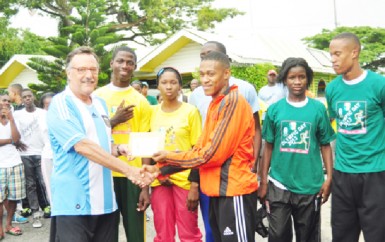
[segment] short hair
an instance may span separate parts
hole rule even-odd
[[[127,52],[131,53],[134,57],[136,63],[137,61],[137,56],[135,52],[132,48],[123,45],[123,46],[116,47],[113,52],[112,55],[112,60],[114,60],[119,51]]]
[[[22,93],[28,91],[33,93],[33,91],[31,89],[27,88],[23,88],[21,92]]]
[[[23,89],[22,85],[18,83],[13,83],[15,84],[11,84],[9,87],[16,93],[20,95],[21,95],[21,93]]]
[[[332,38],[334,39],[331,40],[344,39],[349,40],[351,41],[358,46],[358,50],[360,53],[361,49],[361,43],[358,37],[358,36],[353,33],[348,32],[344,32],[339,34]]]
[[[48,92],[46,93],[45,93],[41,96],[39,104],[41,108],[44,108],[44,103],[45,99],[50,98],[48,97],[52,97],[56,94],[52,92]]]
[[[227,55],[221,52],[219,52],[213,51],[209,53],[204,57],[203,57],[201,61],[217,61],[221,63],[225,68],[230,68],[230,61]]]
[[[135,84],[138,84],[142,89],[142,83],[138,80],[133,81],[131,82],[131,86]]]
[[[86,54],[93,55],[98,63],[99,59],[98,57],[92,48],[86,46],[82,46],[73,50],[67,55],[66,62],[66,68],[68,68],[74,56],[82,54]]]
[[[282,83],[284,83],[284,80],[286,80],[288,73],[289,72],[291,68],[299,66],[303,67],[305,69],[307,81],[307,86],[308,88],[311,84],[313,79],[313,71],[308,64],[305,59],[301,58],[288,57],[283,63],[281,69],[277,78],[277,82]]]
[[[210,44],[214,44],[217,48],[217,52],[220,52],[224,54],[228,54],[227,53],[225,45],[217,41],[209,41],[204,44],[205,45]]]
[[[159,83],[159,80],[162,75],[166,72],[173,72],[177,78],[178,80],[179,85],[181,86],[183,85],[182,82],[182,77],[179,71],[176,69],[172,67],[163,67],[165,68],[161,68],[158,72],[156,78],[156,83],[158,87]]]

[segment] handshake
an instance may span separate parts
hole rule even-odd
[[[156,165],[148,165],[144,164],[142,167],[138,167],[128,166],[128,168],[126,172],[124,172],[125,176],[135,184],[142,188],[149,185],[150,184],[160,175],[160,170],[158,166]],[[155,162],[159,163],[162,163],[166,161],[166,159],[167,151],[160,151],[156,153],[151,157]],[[122,155],[127,155],[128,159],[132,159],[132,158],[129,153],[130,152],[124,152],[123,150]]]

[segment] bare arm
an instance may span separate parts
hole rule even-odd
[[[268,173],[270,166],[272,153],[274,146],[272,143],[266,142],[265,145],[264,151],[262,157],[262,162],[260,166],[260,176],[261,174],[260,186],[258,190],[258,197],[260,198],[262,205],[264,202],[266,197],[268,181]]]
[[[321,152],[324,164],[324,166],[326,170],[327,178],[323,184],[320,190],[319,195],[322,196],[322,202],[325,203],[328,199],[330,194],[332,178],[333,162],[332,154],[332,150],[330,144],[325,144],[327,145],[321,145]]]
[[[262,141],[261,130],[259,114],[258,112],[255,112],[253,115],[255,123],[255,130],[254,143],[253,148],[254,146],[254,153],[255,161],[253,167],[253,172],[257,173],[258,175],[259,171],[258,167],[259,165],[259,158],[261,147]]]
[[[10,109],[3,109],[3,110],[5,113],[10,124],[11,132],[11,139],[0,139],[0,146],[1,146],[14,143],[18,143],[20,139],[20,134],[15,123],[15,121],[13,117],[12,112]]]
[[[13,143],[17,143],[19,142],[21,137],[16,125],[15,121],[13,117],[12,112],[13,111],[9,110],[8,117],[10,123],[11,131],[11,135]]]
[[[137,204],[137,210],[140,211],[145,211],[148,207],[150,204],[150,199],[149,186],[144,186],[146,187],[143,187],[139,196],[139,200]],[[151,158],[142,158],[142,164],[145,165],[150,165],[151,163]]]

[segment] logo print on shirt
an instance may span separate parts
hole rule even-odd
[[[281,121],[281,141],[280,152],[286,152],[297,153],[308,154],[310,143],[311,123],[306,122],[294,121]]]
[[[367,105],[366,101],[340,101],[336,103],[337,112],[337,116],[338,132],[346,134],[365,134],[367,131],[366,127],[367,113]]]
[[[228,227],[226,227],[223,233],[224,237],[225,236],[233,235],[234,234],[232,230]]]

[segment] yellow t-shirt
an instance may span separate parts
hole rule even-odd
[[[139,93],[133,88],[131,86],[126,88],[121,88],[115,87],[111,83],[96,90],[95,94],[105,100],[109,111],[109,118],[113,117],[118,107],[123,100],[125,100],[125,106],[130,105],[135,105],[134,110],[134,117],[126,122],[119,124],[112,129],[112,137],[115,144],[128,144],[130,135],[129,137],[130,132],[148,132],[150,129],[150,122],[151,114],[152,110],[150,105],[144,96]],[[140,167],[142,166],[142,162],[141,158],[136,158],[131,161],[127,161],[127,158],[121,155],[120,159],[133,166]],[[124,177],[124,175],[117,172],[113,172],[113,177]]]
[[[176,111],[168,113],[161,110],[161,104],[153,106],[153,111],[151,119],[151,132],[165,132],[165,150],[172,151],[188,151],[195,145],[201,133],[201,118],[197,109],[197,108],[192,105],[183,102],[181,106]],[[189,190],[190,188],[190,182],[187,180],[190,173],[190,169],[174,174],[169,177],[173,184],[184,189]],[[155,180],[150,186],[159,186],[160,184],[158,180]]]

